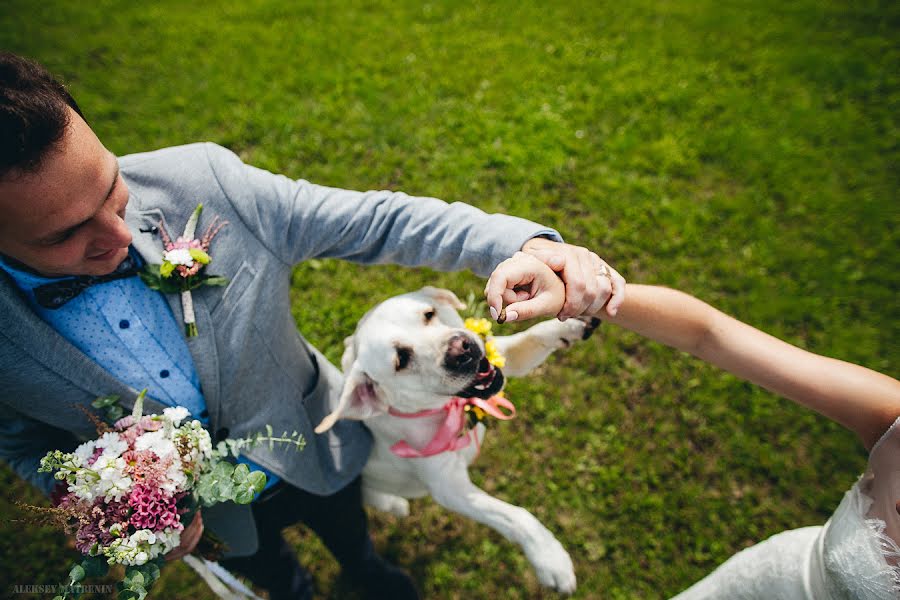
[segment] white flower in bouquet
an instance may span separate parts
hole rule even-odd
[[[182,469],[179,461],[173,461],[166,470],[165,478],[159,485],[160,488],[172,494],[178,493],[188,488],[188,480]]]
[[[173,425],[177,427],[183,420],[187,419],[190,415],[189,411],[185,408],[180,406],[176,406],[163,409],[163,415],[171,421]]]
[[[107,503],[113,500],[120,501],[124,495],[130,491],[132,484],[132,479],[125,474],[125,460],[119,456],[112,457],[104,455],[99,456],[92,467],[99,476],[96,486],[96,496],[102,496]]]
[[[197,419],[183,425],[173,433],[173,441],[180,455],[183,469],[188,471],[195,472],[202,468],[203,464],[212,458],[213,452],[211,441],[208,433]]]
[[[176,449],[174,444],[168,436],[168,432],[165,428],[160,430],[146,432],[137,437],[134,443],[135,450],[141,451],[144,450],[150,450],[161,459],[168,458],[176,453]]]
[[[96,442],[96,448],[103,448],[103,456],[112,457],[117,457],[119,456],[128,449],[128,443],[116,432],[105,432]]]
[[[89,460],[93,458],[94,453],[96,446],[96,440],[91,440],[80,445],[76,448],[73,454],[78,460],[77,466],[82,466],[88,464]]]
[[[131,566],[142,565],[150,560],[167,553],[180,544],[180,531],[166,530],[155,532],[145,529],[141,529],[127,537],[120,537],[114,540],[103,552],[112,562]]]

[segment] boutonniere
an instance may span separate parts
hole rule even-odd
[[[161,222],[158,227],[164,244],[163,263],[156,265],[148,264],[141,274],[143,281],[152,289],[167,293],[180,293],[186,337],[194,337],[198,334],[190,291],[203,285],[223,286],[229,281],[224,277],[206,274],[205,267],[212,261],[209,251],[211,242],[227,221],[219,222],[219,216],[215,217],[201,238],[195,238],[195,230],[204,205],[198,204],[186,223],[183,234],[173,241]]]

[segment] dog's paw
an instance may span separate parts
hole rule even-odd
[[[578,318],[569,319],[564,322],[556,321],[558,328],[558,343],[560,348],[567,348],[577,341],[588,339],[599,325],[601,321],[595,317],[576,317]]]
[[[404,498],[397,496],[393,496],[386,506],[385,511],[399,518],[403,518],[408,517],[410,513],[409,502]]]
[[[378,491],[364,486],[363,491],[363,503],[377,510],[391,514],[399,518],[404,518],[409,516],[409,502],[404,498],[391,494]]]
[[[538,579],[542,585],[565,594],[572,594],[576,588],[576,578],[573,564],[569,555],[558,541],[554,538],[546,543],[535,553],[528,553]]]

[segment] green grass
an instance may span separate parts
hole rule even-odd
[[[119,154],[208,139],[229,146],[252,164],[314,182],[356,189],[388,188],[461,201],[554,225],[572,242],[592,247],[631,280],[682,288],[773,334],[816,351],[898,375],[900,204],[898,200],[899,6],[890,2],[735,1],[526,3],[280,2],[255,0],[189,9],[185,3],[6,1],[1,8],[0,46],[35,57],[67,81],[106,147]],[[658,598],[676,593],[741,548],[784,529],[823,523],[865,465],[865,453],[852,435],[826,420],[673,351],[606,326],[595,338],[551,359],[537,376],[508,385],[520,417],[494,427],[472,477],[490,493],[528,508],[553,531],[573,556],[579,581],[576,598]],[[372,513],[372,529],[379,550],[411,571],[428,598],[545,598],[520,550],[495,533],[422,500],[406,522]],[[294,274],[294,316],[305,335],[335,361],[356,320],[377,300],[429,283],[466,293],[484,284],[471,275],[321,261],[299,265]],[[0,521],[0,585],[59,582],[71,553],[58,533]],[[314,538],[298,527],[288,532],[328,598],[349,597],[334,561]],[[168,570],[154,595],[160,598],[212,597],[182,564]],[[38,497],[4,469],[0,517],[16,518],[12,501]]]

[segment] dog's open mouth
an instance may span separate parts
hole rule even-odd
[[[486,358],[482,358],[479,363],[477,372],[473,381],[467,387],[456,394],[456,396],[466,398],[475,397],[486,399],[492,396],[501,390],[504,384],[504,377],[501,371],[490,364]]]

